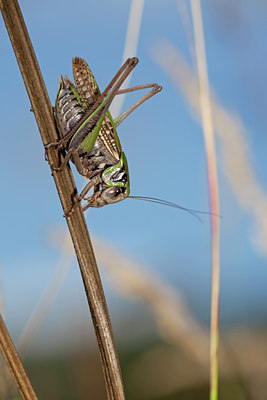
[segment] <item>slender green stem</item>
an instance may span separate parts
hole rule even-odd
[[[66,219],[78,260],[91,313],[101,357],[108,399],[125,400],[124,391],[119,362],[104,294],[92,245],[82,210],[79,205]],[[52,109],[47,92],[22,14],[18,4],[17,0],[0,0],[1,9],[9,36],[15,53],[37,122],[43,143],[45,145],[58,140],[57,132]],[[73,200],[77,200],[77,192],[70,168],[66,166],[65,170],[52,172],[65,215],[67,215],[73,204]],[[51,148],[47,154],[50,164],[57,166],[62,162],[58,150]]]
[[[200,0],[191,0],[191,5],[195,39],[196,57],[198,74],[199,92],[200,104],[203,130],[205,142],[208,176],[209,190],[211,213],[212,249],[212,277],[211,314],[210,325],[211,329],[210,336],[210,400],[218,400],[218,358],[219,336],[219,273],[220,269],[219,258],[219,217],[219,206],[218,185],[214,136],[213,121],[211,109],[208,76],[206,58],[204,35],[202,20]]]

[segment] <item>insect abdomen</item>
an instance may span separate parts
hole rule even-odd
[[[55,107],[55,116],[59,130],[63,138],[80,120],[84,114],[84,109],[80,102],[75,88],[71,81],[62,77],[60,81],[59,88],[56,100]]]

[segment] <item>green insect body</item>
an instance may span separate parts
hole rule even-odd
[[[90,180],[79,195],[79,201],[83,200],[87,202],[83,209],[90,207],[101,207],[108,204],[112,204],[129,197],[130,191],[129,172],[126,157],[122,151],[116,128],[132,111],[145,101],[160,91],[162,87],[155,84],[149,84],[141,85],[131,88],[120,90],[122,84],[138,62],[137,58],[129,58],[119,70],[102,94],[87,63],[79,57],[74,57],[72,65],[75,84],[66,77],[61,76],[54,109],[56,121],[61,138],[59,142],[47,145],[46,149],[52,146],[63,146],[67,151],[63,166],[54,169],[60,170],[64,168],[69,159],[74,163],[79,173]],[[108,109],[115,96],[119,94],[147,88],[153,88],[114,121]],[[87,193],[94,187],[94,193],[86,197]]]
[[[114,122],[108,110],[100,119],[99,115],[104,105],[106,100],[103,100],[100,105],[83,123],[77,130],[69,142],[68,149],[77,152],[82,167],[81,171],[83,176],[96,182],[94,194],[86,199],[89,205],[93,207],[99,207],[120,201],[126,198],[130,194],[129,175],[126,157],[122,151]],[[63,138],[81,119],[101,95],[91,71],[85,61],[79,58],[74,58],[73,63],[73,71],[76,88],[72,82],[66,78],[61,78],[55,106],[55,116],[59,130]]]
[[[184,210],[189,212],[199,219],[198,214],[210,214],[210,213],[186,208],[171,202],[154,197],[138,196],[130,196],[129,172],[126,157],[122,151],[116,128],[131,112],[148,99],[162,90],[162,87],[154,83],[141,85],[121,90],[120,87],[138,62],[138,58],[130,58],[124,63],[102,94],[88,65],[82,58],[74,57],[72,66],[75,85],[66,77],[61,76],[54,109],[57,126],[61,137],[59,141],[46,145],[46,151],[51,147],[64,148],[67,152],[63,164],[57,168],[51,165],[52,170],[62,170],[70,160],[74,163],[79,173],[89,180],[85,187],[78,197],[78,201],[86,200],[87,204],[82,208],[85,210],[90,207],[100,207],[118,202],[128,197],[139,200],[151,202]],[[115,96],[120,94],[148,88],[152,88],[149,92],[136,102],[127,110],[114,120],[108,109]],[[86,198],[87,193],[94,187],[94,193]],[[72,212],[74,205],[67,215]]]

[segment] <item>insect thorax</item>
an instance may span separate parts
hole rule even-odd
[[[106,152],[100,140],[97,139],[91,150],[88,152],[84,152],[80,146],[77,151],[83,166],[87,172],[84,176],[89,179],[91,179],[95,176],[103,173],[105,169],[119,162],[113,158],[108,152]]]

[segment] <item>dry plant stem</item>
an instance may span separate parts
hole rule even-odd
[[[212,286],[211,309],[211,328],[210,359],[210,400],[217,400],[218,396],[218,340],[219,336],[218,332],[219,306],[219,218],[215,216],[219,214],[218,183],[217,178],[216,157],[214,139],[214,133],[209,91],[208,74],[207,69],[204,36],[202,21],[200,0],[191,0],[191,5],[195,38],[196,57],[199,83],[199,93],[202,123],[204,135],[206,151],[209,186],[210,205],[211,209],[212,239]]]
[[[125,399],[120,368],[112,331],[106,303],[98,270],[92,246],[82,210],[79,205],[66,219],[80,267],[99,347],[105,380],[108,399]],[[0,0],[1,10],[24,81],[36,119],[44,145],[58,140],[52,109],[35,54],[17,0]],[[70,168],[66,168],[61,171],[52,171],[52,172],[65,215],[69,211],[73,203],[73,199],[77,199],[77,192]],[[48,152],[49,161],[54,165],[59,165],[60,161],[58,151],[52,148]]]
[[[8,365],[20,392],[21,396],[26,400],[37,400],[37,397],[26,374],[26,373],[20,360],[13,343],[6,328],[3,320],[0,314],[0,347],[4,357]]]

